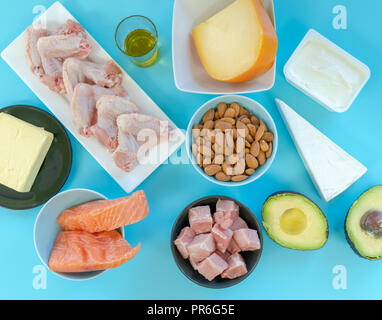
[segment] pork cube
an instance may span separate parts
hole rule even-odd
[[[221,275],[222,278],[234,279],[241,276],[245,275],[248,271],[247,270],[246,264],[243,258],[239,253],[234,253],[236,254],[231,255],[228,260],[228,267]]]
[[[220,252],[222,251],[216,250],[215,253],[219,255],[221,258],[227,262],[229,258],[231,255],[232,254],[227,251],[224,253]]]
[[[210,208],[209,206],[200,206],[198,207],[190,208],[188,218],[189,216],[189,222],[191,227],[196,234],[198,234],[207,233],[211,231],[212,227],[212,218]]]
[[[221,211],[225,212],[232,211],[239,211],[239,207],[234,201],[228,200],[223,200],[219,199],[216,205],[216,211]]]
[[[202,275],[208,280],[211,281],[219,275],[223,273],[225,269],[227,269],[229,265],[226,261],[221,258],[218,254],[214,253],[201,262],[198,266],[198,272]]]
[[[238,211],[218,211],[213,215],[214,221],[215,223],[219,225],[222,229],[229,229],[233,224],[236,219],[237,219],[238,215]]]
[[[190,263],[194,270],[198,270],[198,266],[200,262],[193,261],[195,260],[190,256],[189,259]]]
[[[236,242],[233,237],[232,238],[227,249],[227,251],[231,253],[232,254],[234,254],[241,251],[240,247],[239,246]]]
[[[217,224],[216,223],[212,229],[211,233],[214,238],[216,243],[217,249],[223,253],[226,252],[233,235],[233,231],[229,229],[224,230]]]
[[[191,243],[195,236],[195,234],[193,230],[189,227],[184,227],[181,231],[174,243],[180,253],[185,260],[189,257],[189,253],[187,248],[190,243]]]
[[[231,227],[229,228],[233,231],[240,230],[238,229],[248,228],[248,226],[246,222],[240,217],[238,217],[233,223]]]
[[[259,238],[256,230],[245,228],[246,229],[241,229],[234,231],[233,237],[236,242],[242,251],[253,251],[259,249],[261,247]]]
[[[190,258],[194,261],[193,262],[197,263],[205,259],[213,253],[216,249],[215,241],[212,235],[210,234],[199,234],[201,235],[196,235],[193,240],[188,246],[188,250]]]

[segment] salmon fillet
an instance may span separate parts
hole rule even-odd
[[[117,267],[135,257],[141,246],[139,243],[137,247],[132,248],[119,232],[115,231],[102,232],[93,234],[83,231],[63,231],[57,237],[49,259],[49,269],[55,272],[82,272],[108,269]]]
[[[117,229],[117,228],[136,223],[144,219],[149,214],[149,209],[146,197],[144,191],[136,191],[133,195],[119,199],[111,200],[100,200],[82,204],[66,210],[64,211],[58,216],[57,221],[63,230],[77,230],[86,231],[91,233],[105,231],[109,231]]]

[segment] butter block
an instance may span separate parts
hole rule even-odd
[[[267,71],[273,66],[276,55],[278,43],[276,32],[271,20],[263,6],[260,0],[237,0],[230,5],[193,29],[192,34],[197,51],[203,66],[208,74],[213,78],[220,81],[229,82],[242,82],[250,80],[262,74]]]
[[[53,134],[6,113],[0,113],[0,183],[10,188],[19,192],[28,192],[30,191],[45,158],[50,148],[54,138]]]

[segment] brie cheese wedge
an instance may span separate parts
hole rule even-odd
[[[328,202],[346,190],[361,177],[367,172],[367,168],[337,145],[331,140],[282,101],[276,98],[277,105],[292,138],[308,172],[316,188],[324,200]]]

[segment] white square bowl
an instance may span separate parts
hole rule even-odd
[[[285,65],[283,71],[287,81],[292,85],[318,103],[323,106],[327,109],[332,112],[336,112],[341,113],[347,111],[368,81],[371,74],[370,70],[367,65],[366,65],[325,37],[314,29],[310,29],[307,33]],[[365,78],[363,82],[359,88],[355,93],[351,100],[345,108],[338,109],[326,103],[312,92],[310,89],[299,84],[294,78],[290,71],[290,66],[294,61],[297,56],[306,43],[312,39],[316,39],[320,40],[326,44],[341,55],[356,65],[365,72]]]
[[[264,91],[271,89],[275,83],[276,59],[272,68],[262,75],[250,81],[239,83],[227,83],[215,80],[208,75],[202,66],[195,47],[192,36],[192,29],[207,19],[211,17],[235,1],[233,0],[175,0],[173,12],[172,41],[172,55],[175,84],[178,89],[182,91],[203,94],[240,94]],[[276,28],[273,0],[261,0],[272,21]]]

